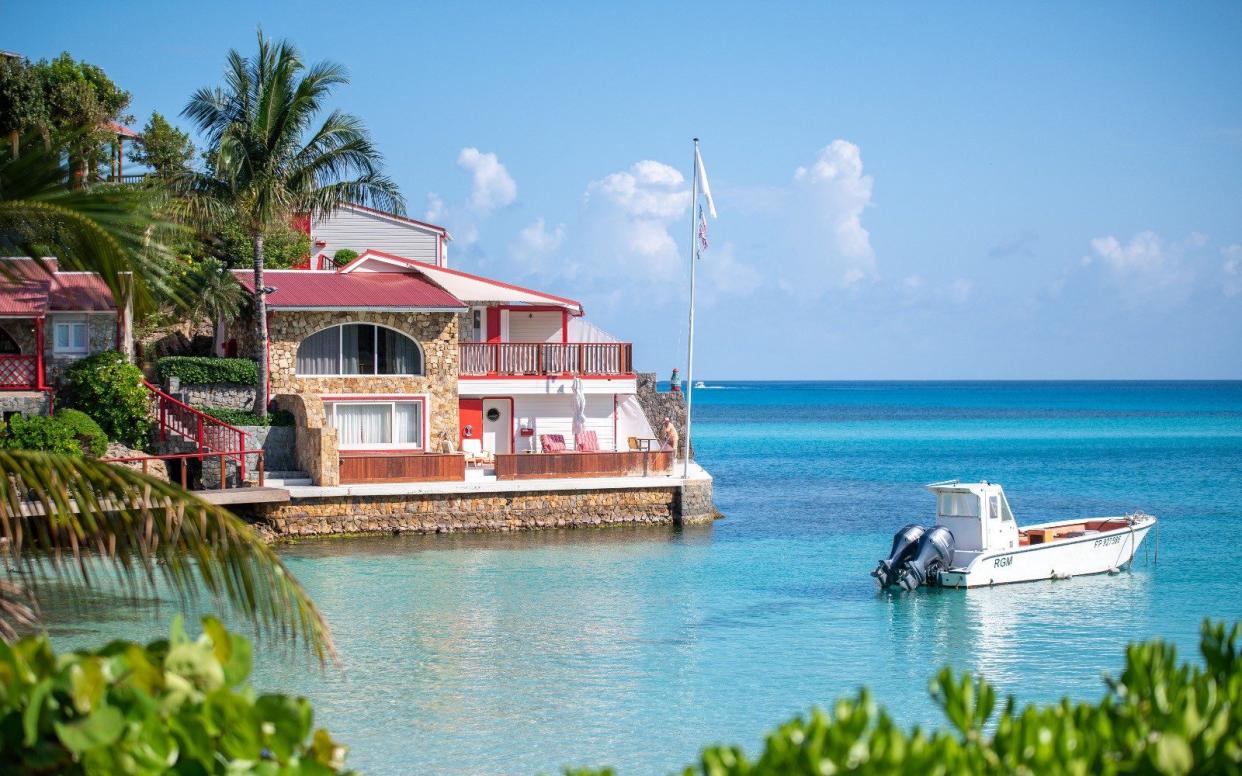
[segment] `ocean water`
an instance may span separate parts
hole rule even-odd
[[[623,774],[667,773],[690,762],[706,742],[738,743],[754,751],[766,730],[794,714],[868,685],[904,724],[937,724],[941,718],[927,695],[927,681],[941,664],[979,673],[1021,701],[1097,698],[1103,673],[1119,671],[1127,642],[1160,636],[1193,657],[1202,618],[1242,619],[1242,580],[1234,555],[1242,509],[1242,383],[807,383],[714,383],[695,394],[695,439],[699,460],[714,474],[716,501],[726,518],[707,528],[578,530],[495,536],[384,537],[309,541],[286,546],[281,554],[327,615],[334,631],[342,665],[320,671],[299,655],[268,648],[260,657],[254,681],[259,690],[301,693],[313,699],[318,721],[351,747],[350,763],[368,774],[554,773],[565,765],[616,765]],[[965,591],[878,592],[868,573],[887,550],[892,532],[909,521],[931,522],[934,503],[922,484],[955,477],[1002,482],[1019,523],[1145,510],[1160,517],[1159,551],[1150,539],[1129,573]],[[175,606],[135,615],[109,610],[56,631],[62,644],[97,643],[104,635],[157,635]]]

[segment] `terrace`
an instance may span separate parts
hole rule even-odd
[[[480,376],[498,377],[575,375],[580,376],[628,376],[633,374],[632,345],[627,342],[554,343],[540,342],[463,342],[459,344],[460,362],[460,375],[465,377]]]

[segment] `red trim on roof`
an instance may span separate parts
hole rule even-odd
[[[348,275],[353,267],[367,258],[373,256],[403,263],[418,271],[427,268],[465,278],[482,282],[525,293],[529,293],[568,304],[582,309],[581,303],[575,300],[481,276],[396,255],[373,249],[367,249],[339,271]]]
[[[105,127],[117,135],[128,138],[139,138],[141,134],[116,122],[106,122]]]
[[[447,228],[420,221],[401,215],[369,207],[356,203],[346,203],[342,208],[351,208],[372,214],[390,218],[408,223],[435,231],[439,233],[443,236],[447,236]]]
[[[415,311],[419,309],[466,309],[463,302],[425,276],[401,272],[345,274],[328,271],[286,270],[270,270],[265,273],[265,282],[276,290],[267,296],[268,307],[275,311],[285,308],[320,308],[324,310],[343,308],[403,308]],[[254,293],[253,274],[246,270],[234,270],[234,275],[248,292]]]

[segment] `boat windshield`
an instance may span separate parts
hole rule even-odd
[[[979,499],[975,494],[967,492],[962,493],[948,492],[943,492],[938,495],[938,508],[940,516],[947,517],[973,517],[978,518],[980,514],[980,508]]]

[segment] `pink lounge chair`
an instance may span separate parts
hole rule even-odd
[[[597,433],[594,431],[585,431],[575,435],[575,449],[580,452],[599,452],[600,450]]]
[[[566,449],[566,443],[563,435],[557,434],[545,434],[539,436],[540,446],[542,452],[564,452]]]

